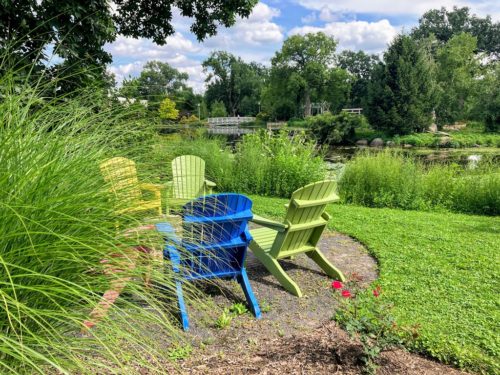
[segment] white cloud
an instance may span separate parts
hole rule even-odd
[[[135,39],[130,37],[119,36],[116,41],[105,46],[106,50],[111,53],[114,57],[129,57],[131,56],[152,59],[157,58],[165,58],[176,54],[180,52],[196,52],[200,50],[200,47],[195,45],[192,41],[183,36],[180,32],[177,32],[173,35],[168,37],[165,45],[161,46],[157,45],[151,41],[143,38],[139,39]]]
[[[113,65],[109,66],[108,69],[109,72],[115,75],[115,79],[120,85],[122,81],[129,76],[133,76],[138,74],[142,69],[144,62],[140,61],[136,61],[134,62],[125,64]]]
[[[315,22],[317,20],[317,16],[316,12],[313,12],[301,18],[302,23],[304,23],[306,24]]]
[[[209,48],[220,49],[228,49],[234,46],[242,46],[242,42],[250,44],[255,46],[281,42],[284,36],[282,29],[278,24],[272,22],[273,18],[278,17],[280,13],[279,9],[273,8],[264,3],[259,2],[255,7],[248,18],[238,18],[235,24],[231,28],[225,29],[219,29],[217,35],[208,39],[205,43]]]
[[[320,11],[325,8],[334,13],[340,12],[357,13],[366,13],[388,15],[408,15],[421,16],[426,10],[444,7],[450,9],[454,6],[462,7],[467,6],[471,8],[472,12],[482,16],[489,14],[495,19],[499,20],[500,12],[500,2],[496,0],[468,1],[464,0],[441,0],[437,2],[434,0],[351,0],[294,0],[299,4],[305,8],[311,10]]]
[[[390,24],[388,20],[383,20],[376,22],[357,21],[347,22],[334,22],[328,23],[321,27],[304,26],[291,29],[289,35],[300,34],[313,33],[321,31],[328,35],[335,37],[339,42],[339,49],[363,50],[370,53],[379,53],[386,48],[388,43],[395,37],[398,31],[395,27]]]

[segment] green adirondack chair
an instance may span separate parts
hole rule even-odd
[[[283,223],[273,221],[254,214],[252,221],[264,227],[251,230],[250,233],[253,239],[249,247],[254,254],[278,280],[283,287],[294,295],[301,297],[302,293],[297,284],[288,276],[277,260],[292,257],[304,253],[315,262],[329,277],[344,281],[344,276],[337,268],[332,265],[320,250],[317,245],[330,217],[325,211],[326,204],[339,200],[335,193],[336,181],[326,180],[310,184],[297,190],[293,193],[289,204],[284,206],[288,209]]]
[[[167,185],[169,188],[169,196],[167,200],[167,215],[172,207],[179,207],[191,200],[211,193],[216,184],[206,179],[205,178],[205,161],[199,157],[192,155],[182,155],[172,160],[172,180]]]

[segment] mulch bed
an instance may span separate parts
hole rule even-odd
[[[222,329],[214,327],[215,320],[222,309],[238,302],[245,302],[240,286],[231,281],[218,281],[214,284],[201,285],[208,296],[210,309],[199,309],[188,306],[191,327],[186,336],[194,349],[189,358],[165,365],[164,372],[198,374],[359,374],[363,371],[360,361],[361,347],[331,320],[335,307],[331,289],[331,280],[307,257],[303,255],[290,260],[280,261],[286,271],[298,284],[305,296],[298,298],[286,292],[249,251],[247,263],[248,274],[255,294],[264,312],[262,319],[256,320],[252,315],[247,314],[234,318],[229,327]],[[364,282],[369,283],[377,279],[377,264],[361,244],[344,235],[336,233],[325,233],[320,243],[323,253],[345,274],[355,273],[363,278]],[[426,358],[398,349],[382,353],[378,374],[464,374],[457,370]]]

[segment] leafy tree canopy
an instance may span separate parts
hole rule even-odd
[[[297,93],[304,105],[304,114],[308,117],[311,113],[311,97],[324,85],[329,70],[333,65],[335,61],[335,51],[337,43],[333,38],[321,32],[316,33],[309,33],[305,35],[294,35],[285,40],[281,49],[272,59],[272,76],[271,80],[275,82],[278,77],[288,76],[288,83],[291,89]]]
[[[211,104],[217,101],[223,101],[225,107],[233,116],[238,114],[243,115],[255,115],[259,109],[260,95],[267,76],[267,69],[263,66],[254,62],[248,63],[230,53],[223,51],[215,51],[203,63],[203,68],[208,74],[206,79],[207,89],[205,96],[208,103]]]
[[[18,0],[14,1],[3,1],[0,10],[0,48],[9,51],[9,63],[19,65],[30,65],[34,62],[38,64],[38,69],[44,69],[48,55],[47,46],[51,46],[53,51],[65,60],[50,69],[51,74],[71,74],[82,70],[95,77],[103,75],[107,63],[111,62],[111,56],[103,48],[105,44],[114,41],[119,33],[126,36],[151,38],[154,42],[161,45],[167,43],[167,37],[175,32],[172,22],[174,9],[178,9],[181,15],[192,18],[191,31],[201,40],[216,33],[218,25],[229,27],[236,21],[237,16],[247,17],[258,0],[158,0],[154,1],[142,0],[115,0],[112,10],[110,1],[104,0],[83,1],[33,0]]]
[[[500,53],[500,22],[494,23],[490,16],[482,18],[470,13],[470,9],[466,7],[459,8],[454,6],[451,11],[443,7],[439,9],[428,10],[420,19],[418,26],[412,30],[412,36],[418,39],[429,37],[432,34],[441,42],[445,43],[455,35],[465,32],[469,33],[477,38],[477,48],[479,52],[485,52],[498,57]]]
[[[467,33],[461,33],[453,36],[445,45],[438,49],[436,54],[437,66],[437,72],[436,77],[438,85],[438,89],[439,103],[436,108],[436,115],[438,124],[452,123],[458,120],[464,120],[468,113],[470,104],[474,100],[475,88],[475,83],[481,74],[479,62],[475,54],[477,46],[477,38]]]

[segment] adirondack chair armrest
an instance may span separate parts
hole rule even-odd
[[[250,220],[253,222],[259,225],[267,227],[275,230],[279,232],[281,232],[285,231],[288,227],[288,225],[281,223],[268,219],[265,218],[258,215],[254,214],[252,219]]]
[[[216,183],[213,182],[209,180],[205,179],[205,181],[204,181],[206,186],[210,188],[212,188],[216,187]]]
[[[163,187],[163,186],[159,184],[147,183],[140,183],[140,188],[143,190],[149,191],[154,193],[155,194],[155,198],[159,199],[161,196],[161,190]]]
[[[204,187],[208,192],[208,194],[212,194],[213,189],[216,185],[215,183],[209,180],[205,179],[204,182],[205,186]]]
[[[317,206],[315,205],[327,204],[337,202],[341,199],[335,194],[331,195],[333,196],[327,198],[316,200],[308,200],[296,199],[292,199],[293,203],[299,208],[303,208]]]

